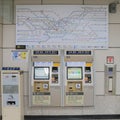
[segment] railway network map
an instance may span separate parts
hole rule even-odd
[[[108,6],[104,5],[17,5],[16,8],[16,45],[26,45],[27,48],[42,48],[61,49],[72,49],[107,49],[108,47]]]

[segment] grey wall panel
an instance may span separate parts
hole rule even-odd
[[[57,86],[52,87],[52,85],[50,89],[51,93],[51,106],[61,106],[61,87]]]
[[[94,90],[95,94],[96,95],[104,95],[105,91],[104,93],[104,72],[95,72],[94,79],[94,84],[95,90],[94,88],[95,92]]]
[[[84,105],[87,106],[93,106],[94,104],[94,87],[92,86],[85,86],[84,89]]]

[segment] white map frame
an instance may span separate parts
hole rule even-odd
[[[16,8],[16,45],[27,45],[25,46],[29,49],[38,48],[47,49],[45,48],[54,49],[107,49],[108,47],[108,6],[106,5],[17,5]]]

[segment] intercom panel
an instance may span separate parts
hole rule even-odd
[[[105,94],[108,95],[115,95],[116,89],[116,65],[114,64],[106,64],[105,67]]]

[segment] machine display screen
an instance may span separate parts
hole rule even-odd
[[[82,67],[67,67],[67,79],[70,80],[79,80],[83,79],[83,74]]]
[[[34,79],[37,80],[49,80],[49,74],[50,70],[49,67],[34,67]]]

